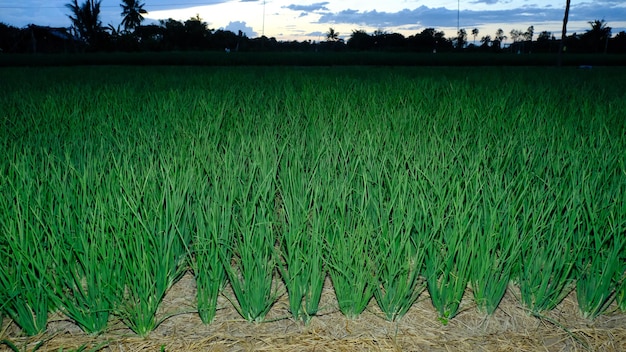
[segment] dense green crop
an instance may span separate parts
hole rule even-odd
[[[146,335],[166,318],[157,312],[165,293],[189,269],[197,282],[197,310],[204,323],[210,323],[220,310],[216,300],[228,283],[234,295],[227,297],[248,321],[262,321],[281,294],[287,294],[292,317],[308,322],[317,312],[324,279],[330,278],[342,313],[356,318],[374,298],[388,319],[400,319],[426,288],[443,324],[457,314],[468,284],[479,309],[493,314],[509,285],[518,285],[522,302],[534,315],[553,308],[574,288],[582,314],[591,319],[604,312],[616,299],[620,309],[626,307],[626,120],[625,69],[481,68],[248,67],[232,68],[166,67],[1,68],[0,113],[0,310],[31,336],[46,330],[47,313],[59,309],[88,333],[101,333],[114,315],[140,335]]]

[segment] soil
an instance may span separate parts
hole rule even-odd
[[[84,333],[73,323],[59,313],[51,315],[47,332],[39,337],[23,337],[15,324],[5,318],[0,331],[0,339],[8,339],[24,351],[32,351],[40,340],[46,342],[36,351],[281,351],[626,351],[626,313],[619,311],[614,304],[606,313],[591,321],[583,318],[579,312],[574,291],[557,308],[538,317],[529,314],[519,301],[519,291],[512,285],[496,311],[491,317],[479,312],[471,299],[471,291],[467,289],[459,314],[444,325],[439,320],[426,290],[404,317],[395,322],[387,322],[373,299],[359,318],[349,320],[339,311],[330,280],[326,282],[320,305],[320,314],[312,319],[308,325],[293,319],[288,311],[288,299],[284,294],[271,310],[263,323],[251,323],[241,318],[227,297],[234,297],[228,286],[218,301],[218,310],[215,321],[205,326],[194,311],[195,283],[191,274],[187,274],[168,292],[157,316],[168,318],[146,338],[140,338],[118,321],[111,321],[109,331],[99,336],[90,336]],[[10,351],[6,345],[1,345],[0,351]]]

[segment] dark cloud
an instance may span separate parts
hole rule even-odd
[[[380,28],[383,27],[393,27],[414,24],[419,24],[423,26],[445,26],[456,25],[456,15],[457,11],[444,8],[429,8],[424,5],[412,10],[404,9],[398,12],[380,12],[375,10],[362,12],[357,10],[350,9],[335,13],[327,13],[322,15],[318,21],[319,23],[353,24]]]
[[[423,6],[413,9],[404,9],[397,12],[361,11],[350,9],[334,13],[323,13],[317,23],[350,24],[378,28],[408,26],[431,27],[457,27],[457,9],[431,8]],[[462,10],[460,14],[461,26],[466,28],[470,27],[486,25],[493,23],[538,23],[556,21],[562,21],[564,9],[560,8],[531,6],[524,6],[516,9],[475,11],[469,10]],[[595,3],[585,3],[577,5],[572,5],[570,13],[570,21],[590,21],[603,18],[610,24],[611,21],[622,21],[626,16],[626,7],[621,7],[621,3],[613,1],[604,1],[602,8]]]
[[[299,5],[293,4],[281,7],[284,8],[289,9],[294,11],[313,12],[322,10],[324,11],[328,11],[328,8],[325,6],[329,4],[329,2],[318,2],[320,3],[315,3],[308,5]]]

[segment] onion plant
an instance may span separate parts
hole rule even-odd
[[[113,172],[120,182],[112,191],[118,197],[113,210],[109,219],[117,235],[115,239],[115,247],[123,263],[122,272],[125,289],[117,313],[128,326],[140,336],[145,336],[163,321],[155,317],[157,310],[166,292],[182,275],[186,269],[185,265],[190,243],[190,232],[186,225],[187,213],[191,207],[189,194],[190,188],[193,184],[189,172],[183,166],[162,157],[153,157],[147,154],[141,164],[136,164],[131,155],[114,159]]]
[[[50,239],[50,231],[47,221],[50,208],[46,182],[48,162],[47,158],[35,152],[24,151],[19,153],[14,149],[15,156],[14,161],[3,169],[0,185],[3,195],[0,199],[0,228],[3,235],[0,239],[0,290],[4,299],[3,309],[7,316],[11,319],[29,336],[40,334],[45,331],[48,320],[48,313],[53,307],[51,292],[54,288],[50,286],[55,269]]]
[[[478,222],[477,213],[477,206],[480,195],[478,180],[479,176],[479,161],[468,158],[472,151],[468,145],[462,146],[470,140],[462,134],[454,137],[459,139],[455,145],[446,145],[444,132],[435,131],[431,146],[432,154],[430,162],[418,170],[420,171],[418,186],[419,191],[426,200],[420,204],[425,208],[421,210],[430,220],[425,229],[432,239],[427,245],[425,263],[425,275],[427,282],[427,288],[433,304],[437,310],[441,322],[445,324],[458,313],[459,307],[470,277],[470,263],[473,247],[471,241]]]
[[[369,173],[374,179],[372,193],[375,221],[378,234],[373,244],[373,256],[376,261],[375,270],[378,281],[374,291],[374,295],[379,306],[388,320],[394,321],[404,316],[425,288],[425,283],[421,276],[424,263],[425,249],[428,238],[422,233],[415,231],[414,222],[417,215],[416,207],[417,197],[411,181],[411,176],[406,167],[406,159],[401,155],[395,155],[391,153],[383,156],[371,168],[378,171]]]
[[[626,186],[623,182],[621,186],[622,191],[618,195],[622,195],[621,197],[617,197],[613,212],[611,215],[609,227],[612,232],[619,235],[623,238],[626,233],[626,216],[620,216],[620,214],[626,214],[626,200],[624,196]],[[616,271],[614,280],[616,284],[617,298],[617,304],[622,311],[626,311],[626,249],[619,254],[621,264],[619,269]],[[621,181],[626,182],[626,156],[623,156],[619,164],[619,175]],[[619,149],[619,143],[615,144]]]
[[[529,148],[524,153],[525,164],[530,167],[519,178],[531,187],[522,201],[520,214],[521,248],[518,274],[516,280],[520,288],[521,300],[531,313],[536,314],[553,309],[573,288],[573,271],[581,244],[575,242],[573,235],[578,229],[580,221],[580,205],[575,194],[577,190],[570,187],[568,166],[569,161],[566,157],[547,165],[540,159],[535,159],[534,148]],[[539,162],[540,166],[533,165],[533,162]]]
[[[427,244],[427,249],[425,261],[425,275],[431,300],[439,315],[439,319],[445,326],[457,313],[469,279],[469,268],[471,255],[470,244],[468,243],[464,227],[469,225],[458,223],[452,224],[447,219],[439,217],[433,220],[439,227],[434,229],[439,236]],[[444,211],[440,209],[432,214],[433,216],[442,215],[439,211]],[[467,216],[464,220],[470,220]]]
[[[328,255],[327,263],[330,276],[338,303],[340,311],[350,319],[354,319],[363,312],[371,299],[376,285],[374,267],[375,262],[372,258],[372,250],[378,233],[368,212],[371,200],[371,182],[361,168],[358,153],[352,154],[349,140],[338,141],[343,147],[333,156],[332,167],[326,175],[329,192],[333,196],[326,205],[332,209],[331,217],[333,221],[326,240]]]
[[[120,285],[122,275],[120,258],[115,254],[108,222],[110,195],[104,171],[106,164],[98,159],[91,160],[86,166],[76,166],[66,157],[65,161],[53,162],[49,166],[53,173],[50,177],[53,209],[49,221],[51,232],[51,238],[54,242],[52,250],[54,254],[56,270],[53,285],[58,291],[52,296],[57,306],[86,332],[92,334],[98,334],[106,329],[110,314],[117,304],[118,293],[125,288]]]
[[[282,260],[279,266],[288,294],[290,310],[294,319],[303,319],[306,323],[317,313],[326,274],[324,266],[324,243],[329,213],[324,209],[325,195],[322,189],[324,185],[317,172],[323,149],[314,153],[319,156],[313,157],[312,152],[294,140],[282,156],[278,178],[282,206],[281,227],[279,235],[280,249]]]
[[[232,168],[236,167],[236,163],[227,163],[232,157],[221,154],[219,150],[210,149],[213,153],[203,154],[198,166],[202,176],[196,179],[195,195],[195,237],[193,243],[193,269],[196,281],[198,312],[203,323],[208,324],[214,319],[217,308],[217,299],[226,284],[226,272],[221,258],[231,258],[230,254],[233,232],[233,212],[238,181]]]
[[[156,312],[165,292],[191,264],[197,285],[198,313],[205,324],[215,318],[217,297],[229,283],[235,295],[229,298],[246,320],[262,321],[278,297],[277,280],[284,280],[292,316],[308,322],[317,312],[324,278],[328,272],[342,312],[354,319],[374,297],[387,319],[398,320],[426,287],[443,323],[456,315],[468,281],[479,309],[492,314],[510,282],[520,287],[522,302],[533,314],[553,308],[575,286],[582,314],[592,318],[603,312],[613,299],[626,311],[625,196],[626,102],[620,90],[602,88],[621,84],[622,69],[598,70],[593,76],[580,72],[556,79],[549,69],[520,67],[467,72],[464,68],[431,69],[259,67],[216,70],[199,67],[139,67],[0,69],[0,132],[0,310],[30,335],[45,331],[48,312],[57,308],[89,333],[102,332],[113,314],[140,335],[146,335],[165,318]],[[475,91],[496,93],[477,96]]]
[[[614,281],[616,285],[617,304],[621,311],[626,311],[626,249],[619,254],[619,267],[616,271]],[[620,201],[618,197],[619,204],[615,207],[615,212],[610,219],[610,228],[613,233],[622,234],[621,236],[626,233],[626,217],[620,217],[616,214],[622,214],[626,213],[626,201],[623,196]],[[626,171],[624,168],[622,172]]]
[[[275,249],[276,203],[276,181],[278,158],[278,151],[272,143],[268,143],[268,139],[261,138],[251,143],[247,140],[238,140],[231,145],[232,151],[237,158],[229,171],[234,173],[237,178],[236,188],[238,192],[235,199],[234,232],[230,251],[219,251],[219,254],[232,253],[232,257],[223,255],[222,260],[237,303],[235,307],[243,318],[251,322],[261,322],[277,299],[278,294],[274,278],[276,271],[277,254]]]
[[[622,263],[620,272],[616,274],[615,281],[617,284],[617,293],[616,291],[617,299],[617,304],[619,308],[622,312],[626,312],[626,265],[624,264],[626,260],[623,256],[621,262]]]
[[[524,184],[516,181],[508,172],[513,167],[512,162],[514,152],[511,142],[499,148],[493,148],[494,152],[488,152],[489,148],[485,148],[480,158],[484,164],[479,181],[479,188],[481,195],[476,208],[477,228],[472,230],[472,250],[470,283],[474,299],[479,310],[491,315],[497,308],[507,289],[519,258],[520,244],[520,229],[517,220],[520,209],[519,199],[524,198],[526,189]]]
[[[577,262],[577,275],[576,288],[578,304],[583,316],[592,320],[605,311],[616,298],[616,290],[624,271],[622,262],[623,258],[622,254],[626,249],[626,241],[623,223],[616,215],[624,202],[626,183],[610,173],[615,172],[620,173],[619,169],[602,169],[602,165],[597,165],[600,155],[611,152],[609,145],[597,151],[599,155],[592,154],[588,161],[591,165],[578,168],[582,174],[578,179],[580,183],[576,186],[580,191],[582,220],[577,241],[583,246]],[[619,154],[607,154],[603,160],[607,161]],[[619,161],[614,159],[616,165]]]

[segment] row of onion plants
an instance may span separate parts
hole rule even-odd
[[[342,73],[324,68],[278,71],[269,68],[195,72],[202,69],[170,68],[142,83],[114,74],[89,81],[80,77],[49,88],[28,82],[32,95],[7,92],[2,98],[6,128],[0,136],[4,152],[0,165],[0,294],[1,312],[30,336],[46,331],[48,314],[59,310],[89,334],[100,334],[116,319],[145,337],[167,317],[187,310],[161,311],[161,304],[169,289],[188,271],[196,279],[196,306],[190,309],[209,325],[221,309],[218,299],[223,294],[246,321],[263,322],[275,303],[285,294],[292,318],[308,322],[325,307],[319,307],[324,282],[330,278],[340,312],[353,320],[375,301],[387,320],[401,319],[420,296],[427,292],[436,314],[444,325],[462,310],[463,299],[472,299],[481,312],[493,314],[511,284],[519,288],[519,299],[532,315],[554,308],[568,294],[575,290],[582,316],[592,319],[606,311],[615,301],[620,309],[626,309],[626,167],[624,123],[616,117],[624,103],[607,94],[608,104],[574,104],[551,91],[555,87],[537,78],[527,80],[521,70],[515,80],[504,80],[498,70],[493,81],[459,72],[439,76],[417,69],[348,70]],[[476,89],[507,88],[501,96],[487,101],[473,96]],[[572,93],[584,98],[581,86],[563,81],[557,90],[572,88]],[[54,70],[40,74],[58,80]],[[342,93],[349,88],[350,100]]]

